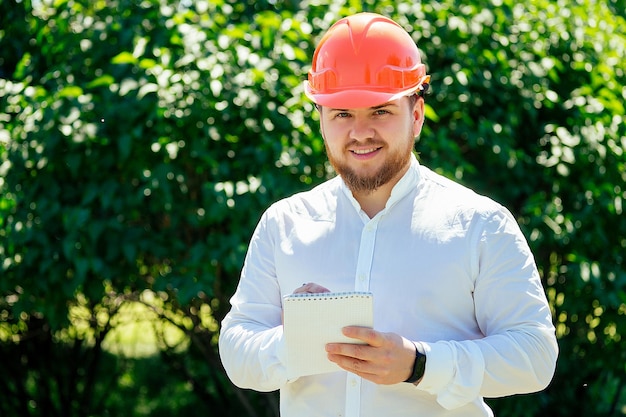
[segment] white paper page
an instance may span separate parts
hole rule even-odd
[[[337,371],[342,369],[328,360],[325,345],[332,342],[349,343],[362,343],[357,340],[348,338],[342,334],[341,329],[349,325],[368,327],[373,328],[373,295],[368,292],[345,292],[341,293],[297,294],[288,295],[283,298],[284,317],[284,335],[286,340],[288,355],[288,374],[290,379],[303,376]]]

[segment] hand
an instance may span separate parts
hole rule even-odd
[[[293,291],[293,294],[304,293],[321,293],[330,292],[330,290],[318,284],[314,283],[306,283],[299,287]],[[281,312],[281,323],[285,324],[284,323],[284,312]]]
[[[389,385],[405,381],[411,374],[415,358],[415,347],[412,342],[394,333],[383,333],[372,329],[355,326],[343,327],[343,334],[348,337],[356,339],[366,343],[366,345],[342,343],[331,343],[326,345],[329,360],[336,363],[345,370],[378,384]]]
[[[301,293],[321,293],[330,292],[330,290],[318,284],[314,283],[306,283],[299,287],[293,292],[294,294]]]

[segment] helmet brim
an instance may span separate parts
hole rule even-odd
[[[414,86],[408,89],[392,93],[367,90],[351,89],[332,93],[324,94],[315,93],[312,89],[308,81],[304,81],[304,89],[306,96],[316,104],[321,106],[339,109],[345,109],[368,108],[382,105],[384,104],[415,93],[420,87],[420,85]]]

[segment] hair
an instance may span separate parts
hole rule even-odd
[[[412,107],[415,105],[419,98],[423,98],[422,97],[419,93],[415,93],[408,96],[408,97],[411,108]]]

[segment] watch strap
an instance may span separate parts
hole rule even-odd
[[[425,371],[426,361],[426,355],[420,352],[416,344],[412,342],[415,347],[415,360],[413,366],[412,371],[410,375],[404,382],[416,384],[414,383],[418,382],[423,376]]]

